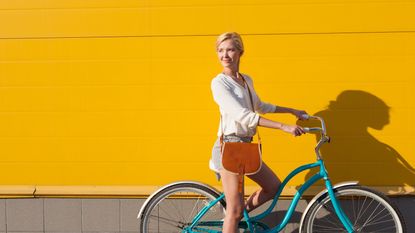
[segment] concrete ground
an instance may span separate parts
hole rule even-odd
[[[0,233],[5,232],[33,233],[37,232],[54,233],[94,233],[98,232],[115,233],[131,233],[138,232],[138,222],[136,218],[138,212],[145,199],[97,199],[43,198],[31,198],[29,199],[0,199]],[[409,233],[415,232],[415,197],[407,196],[402,197],[395,197],[391,199],[397,204],[405,219],[407,227]],[[298,232],[298,223],[301,217],[301,214],[306,205],[306,201],[301,201],[290,223],[283,232],[292,233]],[[288,200],[282,200],[277,210],[273,214],[273,216],[280,220],[282,211],[286,209],[289,202]],[[275,221],[275,219],[269,220],[267,221]]]

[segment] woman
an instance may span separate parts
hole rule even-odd
[[[258,114],[271,113],[291,113],[301,120],[305,111],[273,105],[268,103],[262,102],[254,90],[252,80],[249,76],[240,74],[239,69],[240,58],[243,54],[244,50],[242,40],[239,34],[234,33],[224,33],[217,38],[216,47],[218,57],[223,68],[223,72],[217,75],[212,81],[211,86],[214,100],[219,105],[221,118],[218,135],[220,137],[223,133],[223,140],[226,142],[251,142],[256,132],[256,127],[259,126],[278,129],[295,136],[299,136],[305,133],[302,127],[295,125],[289,125],[264,118]],[[239,192],[238,188],[239,180],[237,175],[228,172],[222,169],[220,149],[220,142],[219,137],[214,146],[210,163],[210,168],[215,171],[218,177],[222,179],[222,183],[227,205],[223,228],[223,233],[235,233],[237,230],[238,223],[242,217],[244,208],[250,211],[269,200],[275,195],[281,182],[273,171],[264,163],[259,171],[255,174],[247,176],[259,185],[260,189],[255,192],[244,203],[244,194]],[[247,87],[249,89],[253,98],[254,112],[252,109]]]

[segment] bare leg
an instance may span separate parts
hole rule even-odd
[[[281,183],[279,179],[271,169],[264,163],[263,163],[261,168],[259,172],[253,175],[249,175],[248,177],[259,185],[261,188],[253,193],[246,201],[246,207],[247,211],[251,211],[262,204],[274,197]]]
[[[244,198],[243,191],[239,194],[238,186],[239,180],[237,175],[225,171],[221,171],[220,173],[222,181],[223,189],[225,194],[226,204],[226,209],[222,232],[225,233],[233,233],[237,232],[238,228],[238,224],[241,219],[243,215],[244,203]]]

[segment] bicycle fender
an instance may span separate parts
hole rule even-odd
[[[177,181],[179,182],[174,182],[166,185],[160,188],[148,197],[141,207],[139,212],[137,216],[137,219],[140,219],[150,200],[160,192],[167,188],[178,184],[187,183],[195,184],[203,186],[210,189],[215,192],[219,194],[221,193],[215,188],[207,184],[195,181]]]
[[[316,195],[314,197],[307,206],[302,215],[299,228],[300,232],[302,229],[303,223],[305,219],[305,217],[313,204],[322,196],[329,192],[328,191],[327,188],[323,190]],[[333,190],[334,190],[341,187],[357,185],[360,182],[356,181],[348,181],[344,182],[338,183],[333,186]]]

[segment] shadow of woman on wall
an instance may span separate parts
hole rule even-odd
[[[344,181],[353,180],[359,181],[360,184],[368,186],[381,186],[387,190],[381,189],[388,194],[415,194],[415,169],[392,146],[380,141],[371,134],[367,129],[381,130],[390,123],[390,108],[384,101],[372,94],[361,90],[346,90],[339,94],[335,101],[331,101],[326,109],[314,114],[323,118],[327,125],[327,134],[332,138],[331,143],[322,147],[321,152],[328,170],[330,178],[333,184]],[[404,215],[405,219],[411,218],[415,216],[415,198],[413,201],[405,202],[407,206],[399,206],[399,200],[398,205]],[[318,122],[312,121],[297,121],[299,125],[311,127],[318,126]],[[306,174],[306,180],[310,178],[315,172],[315,170]],[[406,220],[408,229],[415,228],[415,226],[410,226]],[[316,139],[319,140],[318,134]]]
[[[387,187],[388,194],[414,194],[415,174],[415,169],[391,146],[375,138],[368,130],[370,128],[377,130],[381,130],[390,123],[389,107],[379,98],[367,92],[358,90],[346,90],[341,93],[335,101],[330,101],[328,108],[314,114],[323,118],[327,125],[327,132],[332,140],[329,145],[325,145],[321,148],[321,152],[329,172],[329,175],[333,183],[351,180],[358,180],[362,185]],[[313,124],[319,122],[305,121],[300,121],[296,123],[306,126],[318,126]],[[306,175],[309,179],[314,173],[311,172]],[[408,188],[403,189],[404,186]]]

